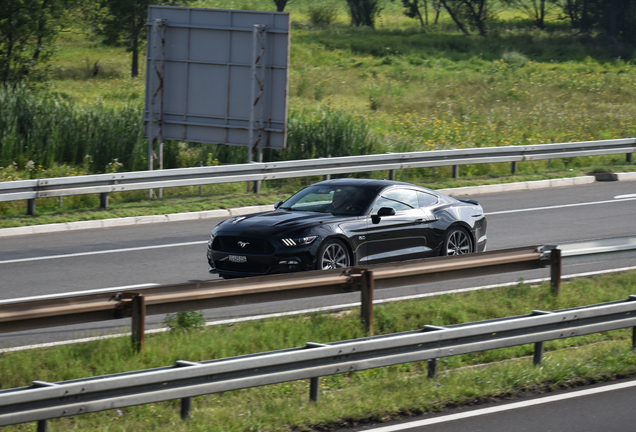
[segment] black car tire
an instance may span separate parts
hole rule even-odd
[[[474,251],[473,245],[470,236],[466,230],[458,227],[454,227],[447,232],[442,246],[441,255],[444,256],[457,255],[471,253]]]
[[[320,246],[317,256],[316,265],[316,270],[323,270],[348,267],[350,264],[350,259],[348,250],[342,241],[335,239],[324,241],[324,243]]]

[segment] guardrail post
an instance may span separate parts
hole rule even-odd
[[[327,175],[323,175],[323,180],[331,180],[331,174],[325,174]],[[326,157],[331,158],[331,154],[330,154]]]
[[[453,165],[452,170],[452,178],[458,178],[458,165]]]
[[[360,276],[361,280],[361,319],[365,327],[366,333],[372,336],[374,332],[373,325],[373,307],[374,285],[373,272],[369,270],[363,270]]]
[[[389,177],[388,175],[389,180],[395,180],[396,178],[396,170],[392,169],[394,170],[389,170]]]
[[[49,430],[48,424],[48,420],[39,420],[37,423],[37,432],[48,432]]]
[[[49,430],[49,424],[47,419],[43,420],[41,420],[37,421],[37,432],[48,432]],[[32,382],[32,386],[35,388],[39,388],[56,386],[56,384],[37,380]]]
[[[633,161],[633,153],[627,153],[626,156],[626,162],[628,163],[632,163]]]
[[[257,180],[255,181],[254,182],[254,193],[256,194],[260,193],[262,184],[262,180]],[[258,151],[258,162],[261,163],[263,162],[263,148],[259,146]]]
[[[105,209],[107,210],[109,205],[109,193],[105,192],[101,193],[100,194],[100,208]]]
[[[181,413],[180,413],[182,420],[186,420],[192,417],[192,397],[181,398]]]
[[[428,375],[427,373],[428,378],[435,378],[437,375],[439,362],[439,358],[434,358],[436,359],[429,359],[428,362]]]
[[[551,249],[551,288],[552,294],[556,296],[560,293],[561,285],[562,264],[561,261],[561,249]]]
[[[27,202],[27,211],[28,215],[33,216],[35,216],[36,210],[36,199],[28,199]]]
[[[186,420],[192,417],[192,397],[186,397],[181,399],[181,410],[180,415],[182,420]],[[182,367],[195,366],[198,364],[195,362],[180,360],[175,361],[175,367]]]
[[[536,366],[541,365],[544,348],[544,342],[537,342],[534,344],[534,348],[533,363]]]
[[[310,400],[313,402],[318,402],[320,397],[320,377],[315,377],[310,379]]]
[[[137,294],[132,297],[131,305],[132,309],[132,340],[133,348],[138,352],[142,352],[145,348],[145,316],[146,318],[145,297],[141,294]]]
[[[518,167],[518,163],[517,161],[513,161],[511,164],[511,173],[513,176],[516,172]]]

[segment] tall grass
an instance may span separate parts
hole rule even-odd
[[[143,135],[142,103],[129,104],[119,108],[106,107],[102,104],[82,105],[53,93],[34,90],[24,86],[0,89],[0,166],[14,165],[18,169],[43,175],[43,170],[36,172],[33,167],[49,167],[65,164],[84,168],[83,172],[104,172],[115,168],[127,171],[146,169],[147,164],[147,140]],[[368,125],[363,119],[340,110],[330,108],[317,113],[305,113],[299,110],[292,110],[289,123],[289,150],[266,152],[265,160],[282,160],[365,154],[373,152],[375,142]],[[208,144],[167,141],[164,148],[164,168],[195,166],[201,161],[207,165],[221,163],[243,163],[247,160],[246,148]]]
[[[18,87],[0,89],[0,164],[4,166],[10,165],[14,162],[20,167],[26,167],[30,160],[32,165],[48,167],[57,164],[67,164],[79,166],[88,165],[91,172],[103,172],[109,164],[116,160],[129,170],[145,165],[143,148],[140,144],[143,140],[141,112],[138,106],[129,105],[118,109],[106,108],[99,104],[88,107],[79,106],[72,101],[45,92],[40,93],[23,86]]]

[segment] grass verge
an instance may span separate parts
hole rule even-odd
[[[309,403],[307,380],[205,396],[195,398],[193,418],[186,422],[180,421],[177,401],[146,405],[51,421],[50,430],[145,430],[232,431],[269,430],[273,431],[330,429],[362,422],[380,422],[461,405],[608,380],[636,374],[636,354],[631,348],[631,333],[627,329],[547,342],[543,367],[532,367],[532,344],[442,359],[438,379],[426,379],[426,364],[419,362],[322,378],[322,400],[316,404]],[[34,380],[57,381],[169,365],[180,359],[198,361],[300,346],[310,341],[323,343],[363,337],[357,310],[348,313],[316,314],[227,325],[186,332],[178,331],[149,335],[145,355],[134,354],[126,337],[44,349],[0,354],[0,367],[3,371],[0,386],[6,388],[28,385]],[[625,273],[573,280],[565,283],[558,298],[553,297],[547,284],[532,287],[521,283],[510,287],[434,297],[421,300],[377,305],[375,312],[376,333],[385,334],[419,328],[426,324],[446,325],[529,313],[530,309],[555,310],[625,298],[636,289],[636,270]],[[28,430],[34,425],[6,427],[7,431]]]

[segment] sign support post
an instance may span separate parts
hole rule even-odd
[[[157,89],[151,89],[152,93],[151,100],[149,107],[150,120],[148,126],[148,134],[149,138],[148,151],[148,169],[153,171],[155,158],[158,160],[158,168],[163,170],[163,121],[164,81],[165,73],[164,69],[165,49],[165,41],[166,19],[154,19],[152,24],[153,42],[151,49],[151,71],[147,72],[157,74]],[[154,193],[153,189],[149,189],[149,198],[153,198]],[[158,189],[158,197],[162,198],[162,189]],[[155,150],[155,144],[158,143],[158,156]],[[159,108],[158,112],[154,110],[155,105]]]

